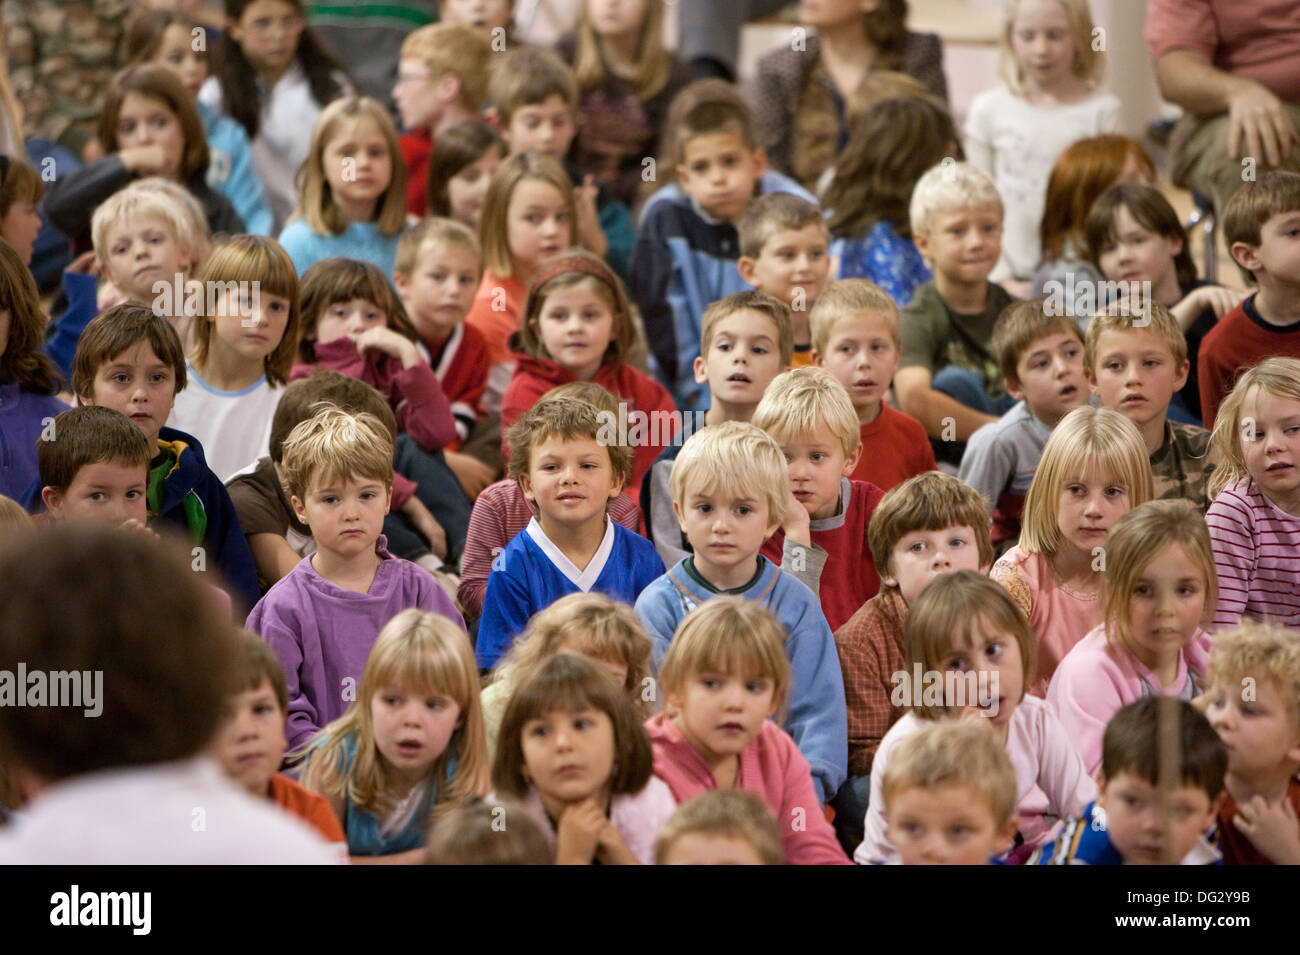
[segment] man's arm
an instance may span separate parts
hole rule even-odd
[[[913,366],[900,369],[895,375],[894,384],[901,409],[921,422],[929,436],[941,440],[965,441],[983,425],[999,420],[994,416],[986,415],[962,404],[952,397],[931,388],[931,373],[925,367]],[[944,433],[949,418],[953,424],[956,432]]]

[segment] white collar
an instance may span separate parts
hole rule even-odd
[[[546,534],[536,517],[532,517],[526,529],[530,537],[556,567],[564,575],[582,592],[589,592],[601,574],[612,552],[615,534],[614,523],[606,516],[606,530],[600,545],[585,569],[580,571],[572,562]]]

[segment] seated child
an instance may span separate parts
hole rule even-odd
[[[790,308],[793,327],[793,368],[813,364],[810,313],[830,277],[829,233],[820,209],[814,204],[794,195],[777,193],[757,197],[737,223],[740,253],[738,268],[741,278],[759,291],[777,298]]]
[[[476,671],[470,646],[462,630],[445,616],[413,608],[400,610],[384,624],[368,653],[352,705],[315,735],[304,757],[303,786],[327,798],[342,825],[353,864],[422,864],[430,822],[457,803],[487,794],[488,770]]]
[[[93,522],[139,530],[146,529],[149,465],[156,452],[137,425],[115,408],[79,407],[62,412],[49,423],[36,445],[41,491],[46,517],[49,522]]]
[[[463,630],[465,624],[449,598],[425,570],[389,554],[381,529],[392,496],[392,442],[378,419],[368,414],[351,414],[327,405],[310,419],[297,425],[285,440],[280,468],[296,517],[311,529],[318,549],[272,587],[250,614],[246,625],[273,646],[283,665],[290,698],[287,736],[290,750],[298,750],[323,726],[345,713],[377,633],[398,611],[412,607],[444,615]]]
[[[152,450],[146,498],[150,522],[164,522],[185,532],[193,545],[202,549],[202,562],[196,558],[195,570],[213,568],[239,605],[237,616],[252,608],[261,597],[253,559],[227,491],[207,464],[201,444],[189,434],[164,426],[177,395],[187,384],[185,359],[178,333],[168,321],[144,305],[122,303],[107,310],[88,324],[78,343],[72,371],[72,388],[82,405],[99,405],[121,412],[142,430]]]
[[[1051,431],[1069,411],[1088,403],[1088,383],[1085,376],[1083,341],[1075,320],[1066,315],[1049,314],[1042,299],[1010,305],[998,319],[993,329],[992,346],[1008,394],[1018,402],[996,422],[982,427],[971,436],[962,455],[959,477],[982,494],[992,517],[992,540],[996,550],[1004,551],[1018,542],[1026,495]]]
[[[884,290],[865,279],[845,279],[827,286],[810,312],[813,360],[833,374],[848,394],[857,415],[862,452],[850,477],[855,481],[871,483],[885,491],[919,473],[936,469],[935,457],[924,429],[915,418],[894,409],[884,400],[898,366],[901,338],[898,307]]]
[[[780,825],[772,817],[761,797],[744,789],[715,789],[705,791],[683,802],[660,831],[656,846],[656,865],[784,865]]]
[[[1209,506],[1208,482],[1215,465],[1209,459],[1210,432],[1202,427],[1168,419],[1169,403],[1185,382],[1188,366],[1186,344],[1182,330],[1167,308],[1157,301],[1121,300],[1100,311],[1089,323],[1085,343],[1085,368],[1092,392],[1100,399],[1101,406],[1123,414],[1138,427],[1147,450],[1153,477],[1153,500],[1176,499],[1187,501],[1202,515]]]
[[[1228,750],[1224,797],[1218,808],[1218,845],[1226,865],[1300,864],[1300,829],[1295,820],[1300,811],[1300,644],[1296,632],[1274,624],[1243,620],[1236,628],[1216,632],[1211,653],[1207,717]]]
[[[1045,844],[1028,859],[1029,865],[1203,865],[1220,863],[1220,853],[1205,837],[1214,824],[1228,760],[1227,752],[1204,716],[1186,701],[1150,695],[1121,707],[1110,720],[1104,733],[1097,797],[1077,816],[1069,820],[1057,838]],[[1175,742],[1176,756],[1171,759],[1162,750],[1163,741]],[[1178,780],[1161,778],[1169,769],[1178,771]]]
[[[645,589],[635,606],[655,644],[655,662],[662,662],[680,622],[691,610],[718,594],[733,594],[764,603],[785,627],[784,647],[793,670],[789,707],[781,726],[792,736],[812,770],[816,795],[822,803],[835,793],[845,776],[846,733],[843,684],[830,630],[815,595],[805,585],[761,554],[762,542],[778,528],[792,502],[786,462],[777,443],[754,424],[730,421],[704,429],[689,438],[674,464],[671,479],[674,506],[682,529],[694,551]]]
[[[554,861],[554,854],[541,827],[515,800],[472,800],[466,803],[448,806],[434,821],[426,843],[424,864],[429,865],[551,865]]]
[[[707,790],[745,789],[760,795],[775,818],[790,821],[782,836],[785,859],[791,864],[849,864],[820,808],[813,787],[810,769],[792,738],[771,719],[783,708],[790,683],[790,665],[784,650],[785,631],[774,615],[761,605],[735,596],[720,596],[697,607],[683,619],[663,662],[660,677],[667,709],[646,723],[654,751],[655,775],[666,782],[679,803]]]
[[[609,501],[620,493],[630,471],[632,452],[627,445],[603,442],[600,416],[591,404],[569,397],[541,401],[509,430],[509,476],[517,481],[524,496],[537,508],[537,514],[492,565],[475,652],[481,669],[491,669],[526,627],[529,617],[567,593],[596,591],[630,603],[663,572],[663,565],[650,542],[607,518]]]
[[[884,492],[874,485],[849,479],[861,452],[858,418],[843,386],[825,368],[805,367],[782,373],[771,383],[755,411],[753,422],[775,439],[786,460],[793,502],[787,510],[784,526],[762,546],[767,559],[784,563],[784,552],[801,547],[808,563],[818,566],[820,604],[831,630],[837,629],[879,591],[880,581],[867,541],[867,527]]]
[[[898,744],[882,779],[881,794],[889,822],[889,838],[897,848],[902,865],[982,865],[995,861],[1006,852],[1016,833],[1017,780],[1011,763],[993,728],[985,722],[956,721],[929,725]]]

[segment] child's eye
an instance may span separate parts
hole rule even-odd
[[[986,657],[995,660],[1001,657],[1003,653],[1003,646],[999,643],[993,643],[986,646],[985,651]]]
[[[427,708],[436,711],[442,710],[446,708],[446,702],[441,698],[432,698],[427,701]]]
[[[746,687],[749,692],[757,694],[765,692],[767,688],[767,680],[755,680],[747,683]]]
[[[1117,370],[1121,367],[1121,363],[1117,361],[1108,361],[1102,366],[1108,370],[1114,371]]]
[[[750,350],[754,353],[760,355],[764,355],[769,353],[768,349],[762,346],[755,346]]]
[[[590,728],[594,725],[594,721],[586,717],[581,717],[573,719],[573,728],[580,731],[584,731]]]
[[[949,832],[949,836],[955,839],[959,839],[967,835],[970,831],[969,827],[960,824],[950,827]]]
[[[543,738],[549,734],[549,727],[543,724],[540,724],[535,726],[528,731],[528,735],[539,738]]]
[[[1127,492],[1126,488],[1122,486],[1114,486],[1107,489],[1106,494],[1110,497],[1117,497],[1125,495]]]
[[[136,500],[143,496],[143,492],[137,489],[131,489],[125,495],[128,500]]]
[[[711,505],[707,504],[696,504],[696,509],[698,512],[708,514],[712,509]]]
[[[820,462],[826,459],[827,455],[822,452],[814,452],[810,455],[810,459],[814,462]]]
[[[753,510],[753,508],[747,505],[742,505],[736,508],[736,512],[741,516],[748,516]]]
[[[707,676],[701,678],[701,684],[707,688],[712,689],[716,689],[721,685],[721,681],[715,677]]]
[[[1135,596],[1148,596],[1151,592],[1151,588],[1145,584],[1139,584],[1135,587],[1133,592]]]
[[[126,384],[129,380],[127,375],[123,373],[112,376],[111,381],[120,384]]]
[[[964,538],[954,538],[949,541],[949,546],[955,549],[963,547],[968,543]]]
[[[165,373],[158,373],[151,377],[153,381],[160,384],[167,382],[169,380],[169,376]]]
[[[926,549],[926,544],[923,542],[915,542],[909,547],[909,551],[915,553],[920,553]]]
[[[1040,369],[1046,367],[1047,364],[1046,360],[1037,360],[1030,365],[1031,369]]]

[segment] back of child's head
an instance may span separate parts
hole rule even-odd
[[[1244,182],[1232,195],[1224,206],[1222,214],[1223,240],[1230,252],[1234,244],[1241,243],[1256,247],[1262,244],[1262,228],[1267,221],[1276,216],[1300,211],[1300,174],[1279,170],[1262,173],[1256,180]],[[1256,280],[1254,273],[1238,262],[1239,271],[1247,283],[1254,284]]]
[[[976,628],[982,627],[1014,639],[1019,649],[1024,687],[1029,685],[1031,675],[1035,672],[1036,636],[1027,619],[1004,587],[982,574],[967,569],[933,579],[909,608],[904,628],[904,650],[909,669],[918,664],[925,673],[941,673],[948,669],[945,662],[955,650],[972,644]],[[932,705],[918,690],[906,708],[922,719],[939,720],[945,716],[944,705]],[[1009,703],[1018,706],[1018,699]]]
[[[518,46],[498,59],[494,65],[488,87],[488,101],[504,126],[508,127],[516,111],[521,108],[542,104],[553,96],[558,96],[570,110],[576,111],[578,102],[578,84],[573,72],[560,56],[552,50],[529,46]]]
[[[579,248],[572,248],[545,260],[532,278],[526,301],[517,351],[536,357],[553,358],[542,343],[539,322],[547,298],[553,293],[584,285],[590,288],[610,310],[613,317],[612,335],[603,360],[604,365],[624,363],[636,340],[636,331],[630,300],[622,281],[600,256]]]
[[[741,91],[735,84],[719,78],[698,79],[685,86],[673,97],[660,131],[660,155],[657,180],[664,182],[676,182],[676,167],[683,157],[685,145],[682,136],[689,138],[726,128],[729,122],[735,124],[747,146],[754,148],[753,121],[749,106]],[[706,120],[717,125],[709,129]]]
[[[92,243],[101,262],[107,262],[111,253],[110,246],[112,231],[147,218],[161,222],[181,249],[183,258],[193,266],[199,262],[207,251],[209,236],[206,216],[194,196],[180,184],[158,176],[133,181],[110,196],[97,206],[91,219]],[[163,276],[169,284],[175,276]]]
[[[1085,224],[1090,208],[1104,192],[1127,176],[1139,175],[1148,183],[1155,183],[1156,171],[1150,156],[1138,141],[1122,134],[1108,133],[1078,141],[1067,147],[1056,160],[1049,176],[1040,233],[1044,261],[1064,258],[1068,250],[1075,256],[1082,256],[1086,248]]]
[[[121,412],[106,407],[91,406],[71,408],[56,416],[37,443],[37,457],[41,484],[62,493],[69,487],[82,467],[98,463],[110,463],[128,467],[139,467],[144,474],[157,450],[151,447],[142,430]]]
[[[1083,338],[1074,319],[1064,314],[1054,314],[1057,310],[1049,310],[1045,299],[1016,302],[1004,309],[995,323],[991,340],[991,351],[1005,380],[1016,385],[1020,384],[1018,366],[1021,359],[1033,344],[1050,335],[1072,335],[1083,345]]]
[[[71,388],[78,398],[84,401],[93,397],[95,378],[102,367],[140,342],[147,342],[157,359],[172,369],[175,394],[185,389],[187,379],[184,349],[173,325],[147,306],[131,303],[120,303],[106,310],[89,323],[78,340],[73,362]]]
[[[990,566],[995,558],[990,536],[990,519],[986,502],[976,490],[955,477],[936,470],[915,475],[886,492],[877,505],[868,525],[868,541],[875,565],[882,576],[893,576],[892,558],[894,547],[906,535],[920,531],[937,531],[957,527],[968,527],[974,532],[981,566]]]
[[[676,863],[675,852],[683,840],[695,836],[740,843],[751,851],[749,855],[764,865],[783,865],[785,861],[780,825],[773,817],[763,799],[755,793],[738,788],[708,790],[683,802],[660,830],[656,841],[655,861],[659,866]],[[716,856],[688,860],[696,864],[717,864]],[[734,861],[736,853],[728,852],[728,862]]]
[[[560,398],[569,398],[586,402],[607,415],[617,415],[620,407],[620,400],[605,388],[593,381],[575,381],[554,387],[545,393],[540,400]]]
[[[539,824],[517,801],[511,799],[487,800],[475,798],[450,806],[434,820],[425,845],[425,865],[550,865],[554,863],[554,852]]]
[[[22,507],[14,500],[4,495],[0,495],[0,536],[7,536],[16,530],[30,529],[33,525],[30,518]]]
[[[34,206],[39,203],[45,192],[44,183],[35,168],[21,158],[0,156],[0,220],[6,218],[15,204],[22,202],[27,202]]]
[[[1069,412],[1054,428],[1045,446],[1025,500],[1019,545],[1027,552],[1054,555],[1066,542],[1058,523],[1059,501],[1063,485],[1073,478],[1096,475],[1098,479],[1124,486],[1131,508],[1144,503],[1153,496],[1152,474],[1145,444],[1135,425],[1123,415],[1115,411],[1084,406]]]
[[[436,149],[429,160],[427,186],[427,209],[430,216],[450,216],[452,212],[448,184],[456,176],[494,149],[503,160],[509,151],[503,139],[493,125],[482,119],[472,119],[457,123],[439,131]]]
[[[1234,628],[1216,630],[1210,652],[1207,683],[1211,689],[1224,689],[1229,692],[1243,694],[1257,687],[1263,681],[1271,682],[1282,700],[1293,727],[1300,732],[1300,632],[1276,622],[1261,621],[1243,617]]]
[[[707,355],[711,346],[717,323],[743,310],[757,311],[767,316],[772,322],[776,332],[776,340],[782,369],[788,367],[792,359],[794,343],[793,323],[790,308],[782,301],[759,291],[751,290],[736,293],[714,301],[706,309],[701,319],[701,355]]]
[[[283,667],[277,654],[261,636],[241,627],[235,631],[235,677],[232,687],[234,693],[257,690],[265,684],[274,695],[277,701],[282,719],[288,715],[288,692]]]
[[[821,211],[817,205],[796,195],[785,193],[768,193],[754,199],[737,222],[740,256],[757,259],[767,243],[777,232],[801,230],[810,225],[818,227],[828,235],[826,224]]]
[[[318,368],[309,376],[290,383],[283,392],[273,415],[269,443],[269,456],[276,465],[282,461],[284,444],[289,435],[301,422],[311,419],[323,404],[333,405],[350,414],[368,413],[378,419],[390,436],[390,441],[396,443],[398,428],[394,413],[386,400],[376,389],[358,379],[327,368]]]
[[[1162,192],[1155,186],[1138,182],[1127,182],[1114,185],[1101,195],[1089,210],[1084,227],[1088,259],[1100,270],[1100,256],[1119,242],[1117,219],[1120,210],[1124,209],[1138,226],[1164,239],[1177,239],[1182,245],[1173,258],[1179,288],[1186,291],[1197,281],[1197,272],[1185,231],[1177,213]]]
[[[228,615],[223,623],[209,586],[191,571],[190,549],[107,528],[57,527],[44,531],[38,547],[24,534],[0,541],[0,579],[5,581],[5,597],[0,602],[0,660],[24,662],[29,673],[72,673],[72,706],[0,706],[0,765],[19,767],[51,782],[96,771],[178,761],[194,756],[213,738],[231,685],[235,655]],[[123,418],[141,441],[141,430]],[[105,409],[90,408],[73,410],[94,413]]]
[[[525,180],[536,180],[550,184],[557,190],[566,204],[569,224],[576,222],[573,194],[573,185],[563,167],[556,159],[536,152],[514,154],[504,161],[494,173],[485,198],[480,223],[480,237],[483,253],[483,268],[504,279],[514,274],[513,257],[509,247],[507,222],[510,203],[516,187]]]
[[[883,318],[896,349],[901,348],[901,329],[900,312],[892,297],[884,289],[867,279],[849,278],[830,283],[818,297],[809,312],[810,333],[812,348],[821,356],[826,356],[833,328],[843,318],[858,317],[869,314]]]
[[[506,476],[515,481],[529,474],[534,446],[551,438],[558,438],[563,441],[582,440],[596,441],[607,449],[614,477],[626,483],[631,473],[634,450],[627,444],[608,440],[611,422],[608,415],[587,402],[576,398],[553,398],[545,396],[507,430],[506,440],[509,451]]]
[[[1217,577],[1213,550],[1204,518],[1183,500],[1148,501],[1134,508],[1119,518],[1106,539],[1105,566],[1099,593],[1101,610],[1108,640],[1116,641],[1131,653],[1134,647],[1130,621],[1130,606],[1142,576],[1165,547],[1176,544],[1198,568],[1201,579],[1199,586],[1206,610],[1212,613],[1217,601]]]
[[[406,168],[398,142],[398,131],[387,109],[374,98],[353,95],[336,99],[325,107],[315,125],[306,159],[300,173],[300,193],[296,213],[319,235],[339,235],[349,227],[350,219],[334,195],[325,168],[325,152],[330,143],[354,124],[364,119],[371,121],[386,143],[390,168],[388,186],[375,202],[374,220],[380,233],[389,237],[397,235],[405,224]],[[347,159],[343,159],[343,176],[348,177]]]
[[[872,69],[857,88],[845,100],[845,112],[846,122],[850,130],[864,112],[875,104],[884,100],[899,97],[927,96],[930,89],[922,82],[909,74],[887,69]]]
[[[929,94],[896,96],[877,101],[857,115],[850,126],[849,140],[836,163],[834,176],[823,200],[830,213],[829,228],[834,235],[863,236],[879,222],[885,222],[904,237],[918,230],[914,215],[909,219],[909,206],[924,172],[947,159],[960,160],[964,156],[956,128],[945,104]]]
[[[170,68],[162,64],[140,63],[126,68],[116,75],[105,92],[97,132],[98,138],[106,153],[119,152],[119,116],[127,95],[134,94],[160,102],[175,116],[181,128],[184,147],[178,172],[181,181],[189,181],[207,173],[210,157],[207,139],[195,102]]]
[[[688,506],[688,496],[694,494],[722,494],[734,500],[745,498],[766,503],[770,522],[783,522],[790,493],[788,467],[778,443],[762,429],[749,422],[726,421],[697,431],[688,438],[675,459],[670,477],[672,499],[679,510],[684,512]]]
[[[417,341],[418,337],[402,302],[389,280],[377,266],[367,261],[342,257],[332,257],[314,263],[301,275],[301,333],[297,355],[303,363],[316,362],[317,331],[322,317],[331,306],[359,299],[369,302],[386,315],[386,326],[411,341]]]
[[[1073,45],[1073,56],[1069,71],[1092,88],[1098,85],[1104,72],[1105,58],[1095,45],[1094,24],[1088,0],[1055,0],[1065,12]],[[1026,94],[1029,83],[1019,59],[1014,51],[1013,42],[1014,27],[1024,0],[1006,0],[999,46],[998,73],[1000,79],[1007,89],[1019,95]]]
[[[765,431],[780,444],[811,441],[821,425],[826,424],[839,441],[847,458],[861,447],[861,434],[857,413],[845,388],[832,373],[822,367],[806,366],[782,372],[769,385],[754,412],[752,423]]]
[[[1148,696],[1119,708],[1110,719],[1103,736],[1101,774],[1108,783],[1122,774],[1131,775],[1152,785],[1170,788],[1193,786],[1204,791],[1212,802],[1222,791],[1228,760],[1226,749],[1206,718],[1187,701],[1165,696]],[[1166,775],[1171,771],[1178,773],[1173,779]]]
[[[663,43],[663,11],[661,3],[642,3],[636,46],[631,59],[629,78],[638,99],[645,102],[656,96],[668,82],[674,69],[674,59]],[[600,89],[616,74],[607,61],[607,41],[593,27],[590,3],[582,3],[574,42],[573,69],[580,88],[584,91]]]
[[[4,240],[0,238],[0,309],[9,313],[7,333],[0,355],[0,385],[15,383],[24,391],[48,395],[56,394],[62,382],[49,357],[42,351],[46,321],[35,280],[31,272],[16,251]]]
[[[393,442],[391,434],[379,418],[366,412],[350,413],[332,405],[316,408],[312,417],[295,426],[283,442],[279,469],[285,491],[304,502],[310,488],[332,480],[376,480],[391,488],[393,475]]]
[[[989,726],[965,721],[931,723],[905,739],[892,751],[883,773],[881,792],[886,813],[894,796],[911,789],[933,790],[945,787],[962,788],[970,798],[978,799],[989,811],[997,830],[1003,827],[1015,816],[1018,800],[1018,783],[1005,746]]]
[[[515,643],[496,669],[496,681],[514,683],[519,676],[543,660],[561,651],[573,652],[593,660],[623,666],[626,670],[623,689],[643,717],[649,718],[649,701],[644,693],[650,673],[651,642],[636,614],[630,606],[600,593],[591,592],[570,594],[555,601],[532,616],[524,633]]]
[[[909,214],[912,233],[929,233],[934,215],[977,209],[993,208],[1000,217],[1004,212],[1003,202],[992,180],[976,167],[966,162],[945,163],[929,168],[918,180],[910,199]]]
[[[701,674],[712,673],[745,680],[771,680],[773,688],[772,702],[779,714],[785,703],[791,680],[791,668],[785,649],[786,629],[779,619],[761,602],[730,595],[719,595],[700,604],[681,620],[660,668],[660,681],[666,694],[683,696],[689,684]]]
[[[606,791],[611,795],[638,793],[647,783],[652,773],[653,757],[650,742],[637,711],[612,675],[597,663],[575,654],[561,653],[547,658],[521,676],[503,713],[492,769],[492,781],[497,793],[523,799],[530,785],[522,744],[522,735],[527,724],[555,712],[572,713],[592,709],[605,713],[613,727],[614,764]]]
[[[286,385],[297,352],[300,329],[300,306],[298,273],[289,255],[275,239],[261,235],[239,234],[214,242],[194,277],[205,292],[200,301],[194,332],[194,356],[200,368],[207,363],[215,322],[223,317],[222,302],[229,312],[229,299],[237,299],[243,289],[255,289],[259,295],[273,295],[287,300],[289,314],[281,340],[275,349],[264,360],[266,378],[271,385]],[[225,298],[218,302],[217,290],[224,290]]]
[[[1109,331],[1146,330],[1158,336],[1168,347],[1175,369],[1180,368],[1188,358],[1186,338],[1178,322],[1166,306],[1138,291],[1132,295],[1126,295],[1108,304],[1090,319],[1084,341],[1085,347],[1084,360],[1086,372],[1095,380],[1096,364],[1099,360],[1098,345],[1101,335]]]
[[[461,107],[475,113],[482,107],[488,86],[489,66],[492,52],[488,38],[481,31],[465,24],[442,22],[420,27],[407,35],[401,46],[400,59],[418,59],[427,69],[430,80],[435,83],[448,73],[455,76],[460,89],[459,99]],[[438,149],[442,148],[442,134],[439,132]]]
[[[472,255],[481,268],[481,247],[477,235],[462,223],[437,215],[430,215],[404,230],[399,238],[394,261],[394,274],[406,277],[412,276],[424,256],[440,248],[460,249]]]
[[[1253,427],[1249,433],[1244,426],[1245,419],[1252,417],[1260,394],[1264,393],[1300,403],[1300,359],[1287,357],[1270,357],[1262,360],[1241,373],[1231,391],[1219,405],[1212,432],[1211,453],[1218,463],[1209,480],[1209,494],[1213,497],[1229,485],[1248,476],[1243,444],[1254,439]]]

